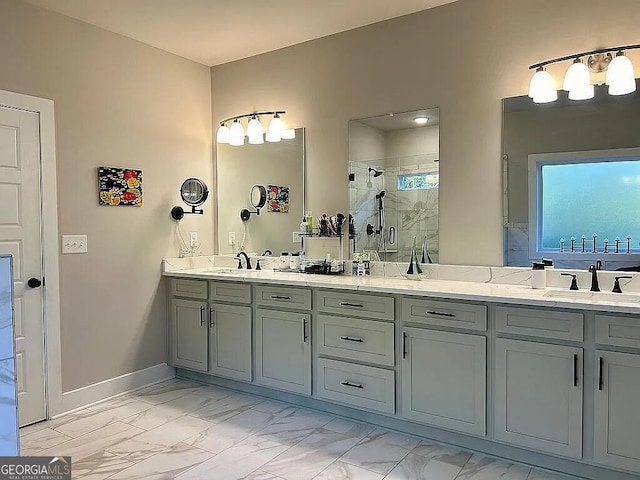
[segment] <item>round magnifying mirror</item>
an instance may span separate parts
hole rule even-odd
[[[261,209],[266,203],[267,194],[266,189],[263,185],[255,185],[251,188],[250,195],[250,201],[253,207],[257,209]]]
[[[209,193],[207,186],[202,180],[195,178],[188,178],[181,186],[180,191],[182,200],[189,206],[196,207],[205,203]]]

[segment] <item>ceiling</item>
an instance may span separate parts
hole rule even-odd
[[[28,3],[46,8],[209,66],[222,64],[396,17],[453,2],[457,0],[234,0],[24,0]]]
[[[398,113],[394,113],[386,115],[355,120],[361,123],[382,131],[391,131],[402,130],[412,128],[418,128],[424,126],[431,127],[439,125],[439,108],[419,110],[408,112]],[[427,117],[429,122],[425,125],[419,125],[415,123],[414,119],[418,117]]]

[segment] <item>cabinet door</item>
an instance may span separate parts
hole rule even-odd
[[[311,395],[311,328],[310,315],[258,309],[256,315],[256,383],[275,388],[302,394]]]
[[[563,456],[575,458],[582,458],[582,420],[583,386],[582,378],[583,352],[582,348],[496,338],[495,381],[495,436],[497,440]]]
[[[171,303],[171,332],[172,336],[171,345],[171,355],[172,365],[205,372],[207,371],[207,354],[208,344],[206,310],[207,310],[207,302],[172,298]]]
[[[444,332],[413,328],[404,328],[402,334],[402,415],[406,418],[427,424],[482,436],[486,435],[486,340],[484,336]]]
[[[596,389],[595,404],[594,460],[599,463],[635,472],[640,472],[640,442],[638,442],[638,432],[640,432],[640,415],[638,411],[640,404],[640,355],[627,354],[601,351],[596,351],[595,382]]]
[[[252,343],[251,328],[252,322],[251,307],[216,304],[212,303],[209,307],[209,372],[213,374],[242,380],[251,381],[252,377],[251,359],[251,347]]]

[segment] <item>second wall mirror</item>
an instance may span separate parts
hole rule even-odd
[[[353,120],[349,122],[349,190],[350,212],[353,222],[349,243],[349,252],[370,252],[373,259],[394,262],[409,262],[414,237],[419,249],[426,237],[428,256],[436,264],[439,256],[438,238],[439,158],[439,108],[431,108]]]

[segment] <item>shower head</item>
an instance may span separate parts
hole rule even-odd
[[[379,176],[384,174],[384,171],[375,169],[376,168],[369,167],[369,169],[368,169],[370,176],[373,171],[373,176],[374,178],[379,177]]]

